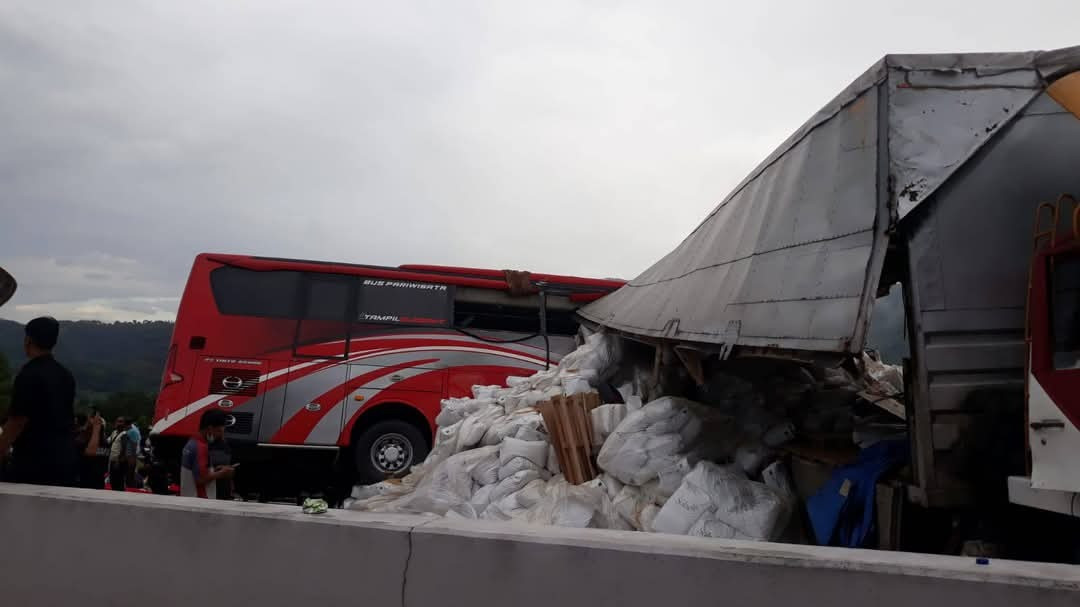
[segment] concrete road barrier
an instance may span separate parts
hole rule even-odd
[[[597,605],[835,605],[987,607],[1026,605],[1074,607],[1080,603],[1080,567],[999,561],[977,566],[975,559],[717,540],[625,532],[450,521],[419,516],[383,515],[335,511],[319,516],[304,515],[292,507],[0,484],[0,589],[13,605],[146,605],[239,604],[255,607],[318,605],[518,607]]]

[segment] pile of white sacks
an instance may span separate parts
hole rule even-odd
[[[643,405],[631,382],[619,388],[625,403],[601,405],[591,412],[600,476],[582,485],[570,485],[560,473],[557,459],[540,415],[532,406],[554,397],[590,391],[619,361],[618,339],[599,333],[588,336],[582,346],[564,358],[559,366],[525,378],[509,378],[508,387],[474,386],[473,397],[443,400],[435,443],[429,457],[405,478],[357,488],[346,507],[357,510],[435,514],[448,517],[657,532],[755,540],[776,540],[789,518],[794,501],[784,474],[773,466],[760,473],[765,482],[752,482],[738,465],[723,466],[704,460],[710,452],[699,439],[710,415],[706,408],[686,399],[665,396]]]

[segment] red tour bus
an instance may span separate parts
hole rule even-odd
[[[237,480],[243,490],[272,491],[260,485],[292,475],[311,478],[317,470],[328,471],[331,459],[348,482],[372,482],[405,472],[428,454],[442,398],[468,395],[475,384],[503,384],[508,376],[529,375],[556,362],[575,347],[575,309],[623,285],[622,281],[436,266],[383,267],[220,254],[202,254],[196,258],[180,304],[156,408],[152,435],[157,460],[176,470],[183,443],[196,431],[202,411],[215,406],[227,412],[229,445],[244,467]]]

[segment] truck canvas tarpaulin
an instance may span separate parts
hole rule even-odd
[[[0,268],[0,306],[4,305],[14,294],[17,284],[14,278],[2,268]]]
[[[624,287],[581,311],[586,319],[628,334],[715,346],[752,346],[843,353],[857,353],[864,346],[869,318],[892,235],[898,224],[966,166],[984,148],[992,147],[1033,102],[1045,97],[1049,83],[1080,68],[1080,46],[1045,52],[911,55],[890,55],[883,58],[811,118],[740,183],[678,247]]]

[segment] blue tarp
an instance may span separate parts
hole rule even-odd
[[[880,477],[908,459],[909,449],[906,440],[881,441],[862,451],[854,464],[837,469],[832,476],[821,489],[807,500],[807,512],[818,544],[852,547],[864,546],[870,532],[874,527],[876,485]]]

